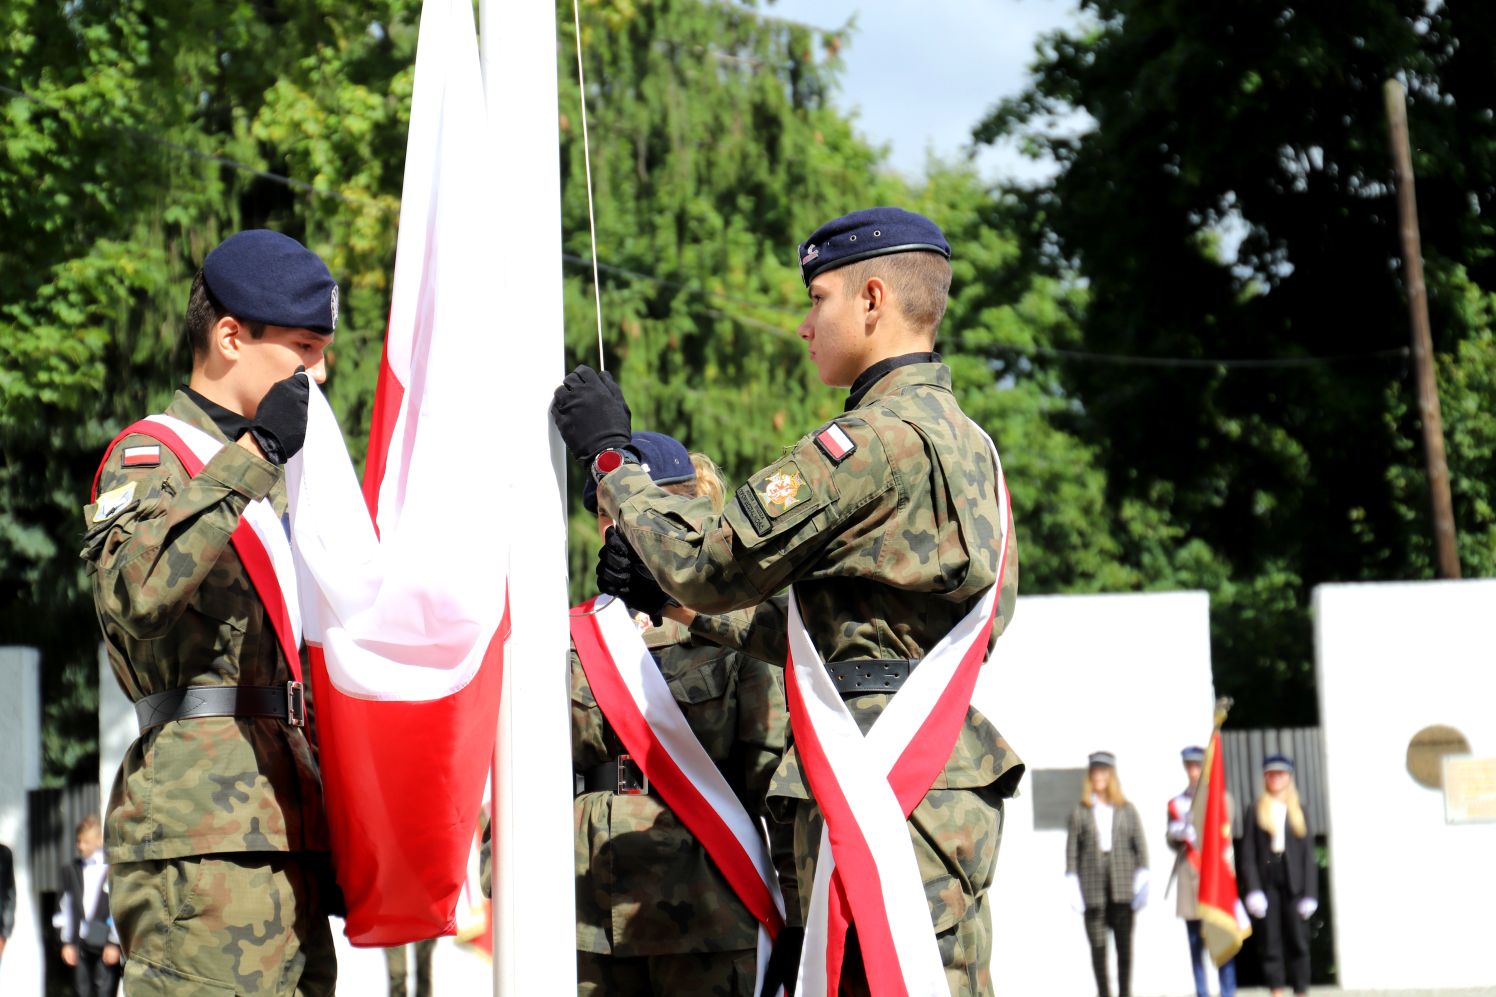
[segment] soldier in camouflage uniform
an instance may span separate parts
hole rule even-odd
[[[316,368],[329,341],[336,316],[336,286],[322,261],[291,238],[257,230],[234,235],[211,253],[193,283],[185,324],[195,363],[189,386],[179,391],[165,411],[224,444],[193,477],[168,448],[149,435],[125,435],[105,456],[97,485],[98,499],[83,511],[88,530],[83,553],[113,671],[138,710],[171,698],[130,746],[113,787],[106,823],[112,911],[127,958],[126,994],[330,994],[335,984],[335,957],[326,913],[336,897],[330,875],[320,779],[312,744],[285,704],[292,672],[267,613],[229,539],[250,502],[268,497],[276,513],[286,515],[283,462],[299,449],[305,434],[308,387],[300,367]],[[224,701],[265,689],[260,708],[198,709],[226,688],[240,687]]]
[[[714,865],[705,849],[655,793],[619,793],[619,758],[627,751],[594,697],[575,650],[571,666],[572,758],[580,791],[575,802],[578,978],[581,995],[714,995],[718,997],[755,997],[757,922]],[[753,817],[764,817],[767,787],[784,750],[788,721],[782,685],[782,668],[704,640],[676,622],[658,617],[665,597],[646,575],[607,581],[608,552],[621,543],[606,516],[598,520],[609,542],[600,560],[599,584],[634,609],[646,643],[691,729]],[[675,494],[722,493],[709,462],[694,465],[682,444],[662,434],[637,433],[632,436],[654,480]],[[777,829],[777,858],[788,907],[797,908],[788,827]],[[594,489],[584,492],[584,505],[596,512]]]
[[[798,330],[824,383],[852,388],[843,415],[804,437],[782,458],[750,478],[723,513],[657,488],[626,452],[629,412],[616,384],[582,366],[557,389],[552,416],[574,456],[591,461],[602,511],[611,516],[666,592],[688,607],[713,614],[759,603],[792,582],[812,640],[833,672],[847,662],[902,660],[915,664],[963,618],[998,579],[1001,510],[995,495],[996,472],[987,441],[961,411],[951,390],[951,372],[931,350],[947,301],[950,250],[934,223],[900,209],[882,208],[851,214],[821,227],[799,250],[812,309]],[[1003,800],[1015,791],[1024,766],[987,718],[972,708],[947,763],[908,821],[952,994],[990,993],[991,920],[986,904],[1002,828]],[[811,882],[822,821],[791,749],[776,773],[770,792],[771,809],[793,819],[799,882]],[[1011,529],[993,640],[1012,618],[1017,591],[1017,544]],[[848,706],[865,733],[891,696],[842,687]],[[850,940],[843,991],[862,992],[855,940]]]

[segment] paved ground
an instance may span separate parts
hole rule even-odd
[[[1336,987],[1318,987],[1309,991],[1310,997],[1317,993],[1324,997],[1496,997],[1496,984],[1491,987],[1478,987],[1473,990],[1342,990]],[[1251,987],[1236,992],[1238,997],[1268,997],[1271,992],[1266,988]]]

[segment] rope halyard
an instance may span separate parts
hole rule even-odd
[[[591,263],[594,286],[598,347],[598,370],[605,370],[601,300],[598,267],[592,179],[590,163],[590,148],[587,116],[585,75],[583,63],[579,6],[579,0],[573,0],[575,38],[577,61],[586,189],[588,212]]]

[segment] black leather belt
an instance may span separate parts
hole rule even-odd
[[[281,720],[294,727],[303,727],[305,723],[304,689],[302,683],[293,681],[281,686],[266,687],[248,686],[196,686],[173,689],[145,697],[134,704],[141,732],[165,723],[179,720],[208,717],[269,717]]]
[[[620,795],[645,795],[651,792],[649,781],[640,768],[627,753],[594,767],[582,774],[582,792],[608,792]]]
[[[843,698],[874,693],[894,693],[901,687],[918,664],[918,660],[898,659],[857,659],[827,664],[827,670]]]

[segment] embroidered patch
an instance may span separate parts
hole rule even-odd
[[[767,535],[771,532],[772,526],[770,519],[751,484],[744,484],[736,491],[736,499],[740,508],[748,518],[758,536],[762,537]]]
[[[121,451],[121,465],[125,467],[143,467],[158,466],[161,462],[159,445],[140,445],[142,446],[124,447]]]
[[[814,439],[819,449],[835,464],[839,464],[856,449],[856,445],[839,424],[833,422],[824,429],[817,433]]]
[[[810,489],[795,463],[791,461],[781,464],[780,469],[766,479],[758,486],[757,493],[769,517],[776,518],[808,498]]]
[[[134,498],[136,482],[132,481],[99,496],[97,502],[97,507],[92,522],[97,523],[105,522],[116,515],[130,504]]]

